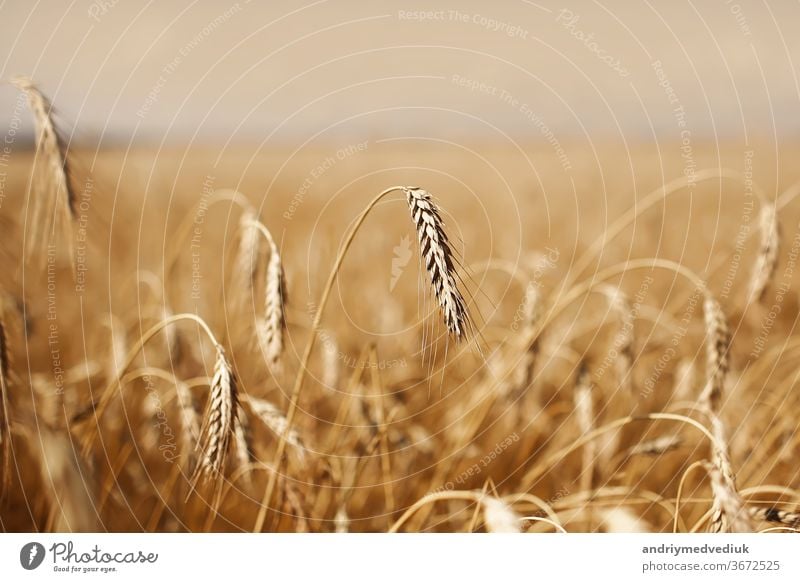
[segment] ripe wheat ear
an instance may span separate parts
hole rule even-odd
[[[234,429],[234,425],[238,412],[238,395],[236,379],[225,356],[223,347],[216,345],[217,356],[211,384],[206,416],[200,441],[200,445],[202,453],[200,462],[193,477],[194,483],[201,477],[210,477],[218,475],[224,467]]]
[[[428,192],[419,188],[407,187],[404,190],[412,217],[417,231],[420,253],[431,281],[434,295],[439,305],[445,323],[451,335],[459,341],[465,338],[472,327],[464,299],[457,284],[452,252],[439,210]]]

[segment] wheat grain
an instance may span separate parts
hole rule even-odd
[[[465,302],[457,284],[452,252],[439,210],[428,191],[413,187],[405,187],[404,189],[412,218],[416,227],[420,252],[431,281],[434,295],[439,305],[447,329],[456,340],[463,340],[472,328],[471,322]]]

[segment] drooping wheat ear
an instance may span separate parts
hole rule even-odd
[[[494,497],[484,496],[481,500],[486,528],[489,533],[520,533],[521,529],[521,521],[519,516],[506,503],[499,499]]]
[[[780,229],[775,204],[767,204],[762,207],[759,218],[759,226],[761,234],[759,252],[753,267],[749,296],[749,302],[756,302],[762,300],[776,270],[778,259],[780,243]]]
[[[248,418],[240,407],[234,425],[234,435],[236,458],[236,462],[239,468],[248,467],[252,456],[252,434]],[[248,485],[252,483],[252,477],[250,471],[246,469],[243,475],[244,482]]]
[[[187,384],[178,380],[175,385],[177,400],[182,426],[181,436],[183,453],[186,457],[190,472],[193,468],[195,463],[194,454],[197,442],[200,436],[200,423],[199,416],[195,407],[193,396]]]
[[[711,519],[708,530],[712,533],[753,533],[753,528],[749,514],[736,490],[730,486],[728,481],[716,465],[705,462],[704,466],[710,478],[713,499]]]
[[[11,80],[16,87],[25,93],[35,124],[35,139],[36,147],[34,173],[31,183],[36,191],[31,239],[35,243],[30,247],[34,249],[45,244],[56,228],[56,221],[60,221],[62,228],[70,229],[71,219],[75,218],[77,197],[72,187],[66,143],[58,131],[53,120],[53,107],[49,101],[28,78],[18,77]],[[72,256],[72,238],[68,233],[67,239],[70,256]],[[47,232],[41,232],[42,221],[47,221]]]
[[[10,483],[11,430],[10,425],[9,392],[8,394],[10,368],[8,352],[8,347],[5,323],[1,305],[0,307],[0,455],[2,455],[2,466],[3,478],[0,484],[0,499],[2,499]]]
[[[800,513],[783,510],[773,507],[767,508],[749,508],[749,512],[752,518],[764,521],[780,524],[787,527],[795,529],[800,529]]]
[[[725,383],[729,370],[729,349],[731,339],[727,321],[720,305],[709,292],[705,292],[704,308],[706,335],[706,387],[701,398],[711,412],[718,412]]]
[[[268,229],[258,221],[249,223],[266,238],[269,248],[269,259],[266,271],[264,313],[256,328],[259,344],[267,359],[272,366],[277,366],[283,352],[286,323],[285,318],[285,303],[287,296],[285,278],[281,257],[274,239]]]
[[[518,364],[514,369],[514,373],[512,381],[515,388],[514,394],[518,395],[520,391],[524,390],[529,387],[534,377],[536,360],[539,352],[539,339],[535,335],[535,330],[538,323],[540,312],[540,295],[538,287],[534,282],[530,282],[527,286],[522,306],[522,314],[519,337],[525,348]]]
[[[680,447],[683,441],[679,435],[669,435],[646,441],[643,441],[627,450],[627,456],[644,455],[651,456],[660,455]]]
[[[200,448],[201,452],[200,461],[194,479],[217,476],[223,470],[228,452],[238,408],[238,396],[236,379],[226,358],[224,350],[218,343],[216,347],[217,354],[203,429],[200,440]]]
[[[631,378],[634,356],[634,321],[633,310],[626,294],[620,289],[607,285],[602,287],[602,291],[608,299],[610,308],[618,315],[620,324],[613,340],[613,346],[617,353],[614,362],[619,380],[624,389],[630,389],[632,384]]]
[[[258,221],[255,213],[248,209],[243,212],[240,219],[239,247],[235,265],[235,279],[238,286],[237,297],[244,299],[252,291],[257,273],[259,261],[259,231],[253,224]]]
[[[271,403],[263,399],[251,396],[247,396],[246,400],[255,416],[259,418],[269,430],[279,437],[285,434],[286,441],[296,453],[298,459],[301,463],[305,461],[305,454],[306,448],[297,430],[292,428],[287,431],[288,424],[287,419],[280,410]]]
[[[458,341],[464,339],[471,330],[472,326],[466,304],[457,284],[452,252],[439,210],[428,192],[419,188],[403,187],[412,217],[416,227],[420,252],[430,278],[434,295],[438,303],[449,332]]]

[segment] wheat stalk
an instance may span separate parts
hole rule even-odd
[[[591,377],[587,365],[582,362],[579,367],[574,394],[574,405],[578,428],[581,435],[587,435],[592,431],[594,414],[593,410]],[[593,464],[596,452],[596,446],[595,441],[590,441],[583,449],[582,473],[581,477],[582,489],[588,491],[592,488]]]
[[[412,218],[416,227],[420,252],[431,281],[434,295],[437,301],[450,334],[458,340],[464,339],[471,328],[471,323],[464,299],[457,285],[452,252],[439,210],[428,192],[419,188],[408,187],[404,188]]]
[[[757,302],[762,300],[776,270],[780,243],[780,228],[777,216],[777,211],[774,204],[767,204],[762,207],[759,218],[761,237],[759,251],[753,269],[749,294],[749,302]]]
[[[441,287],[440,296],[444,298],[444,303],[450,307],[450,316],[445,315],[445,321],[451,320],[448,328],[451,332],[455,329],[460,334],[455,337],[460,339],[471,326],[469,316],[464,302],[455,284],[454,270],[446,237],[442,236],[444,232],[441,219],[436,208],[430,200],[430,195],[420,189],[400,186],[392,186],[382,191],[369,203],[356,220],[346,237],[340,249],[330,274],[326,282],[312,322],[310,338],[303,353],[292,390],[287,415],[287,429],[280,438],[275,455],[275,470],[270,473],[268,482],[254,526],[253,531],[261,531],[276,487],[279,471],[286,445],[286,435],[294,420],[314,346],[321,327],[323,313],[344,260],[360,228],[373,208],[388,194],[401,189],[405,194],[417,229],[422,251],[426,251],[434,260],[430,270],[435,294],[437,281]],[[447,276],[447,294],[442,279]],[[430,243],[433,236],[437,242],[435,246]],[[432,269],[441,274],[434,277]]]
[[[38,231],[43,219],[47,219],[47,227],[51,237],[56,227],[56,220],[61,220],[64,228],[69,229],[71,225],[71,219],[75,218],[77,198],[71,183],[71,175],[66,143],[58,131],[52,117],[53,108],[50,102],[39,90],[29,78],[17,77],[10,81],[19,89],[25,93],[35,123],[35,140],[36,144],[34,174],[31,182],[39,190],[33,213],[34,218],[31,239],[35,243],[29,248],[36,249],[48,239]],[[74,256],[71,236],[66,236],[70,256]]]
[[[193,478],[194,483],[201,477],[208,477],[219,475],[225,465],[235,421],[237,415],[238,397],[236,379],[226,359],[224,349],[218,343],[216,346],[217,356],[210,388],[209,400],[203,429],[200,439],[200,462]]]

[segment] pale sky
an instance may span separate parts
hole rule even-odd
[[[712,140],[720,138],[793,140],[800,129],[800,34],[800,3],[793,1],[563,1],[559,2],[516,0],[497,2],[426,0],[391,2],[326,1],[304,2],[76,0],[7,1],[0,4],[0,79],[19,74],[33,77],[82,139],[117,141],[247,140],[279,143],[352,134],[393,138],[412,132],[458,141],[466,136],[529,136],[544,143],[591,135],[679,139],[682,132]],[[6,130],[15,112],[15,91],[7,84],[0,85],[0,131]]]

